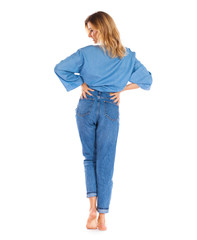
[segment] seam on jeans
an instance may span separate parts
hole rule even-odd
[[[97,120],[98,122],[99,113],[100,101],[99,99],[97,107]]]
[[[97,207],[97,209],[108,210],[110,208],[103,208]]]
[[[110,103],[118,107],[120,106],[118,105],[117,104],[117,103],[105,100],[103,101],[109,103]]]
[[[81,99],[81,97],[79,101],[82,101],[87,100],[85,101],[89,100],[92,101],[91,105],[89,107],[89,111],[87,113],[83,113],[83,114],[78,111],[79,105],[79,103],[76,109],[76,113],[80,116],[82,116],[82,117],[87,115],[90,114],[93,104],[95,100],[93,99]]]
[[[96,208],[98,212],[103,213],[108,213],[109,212],[109,208],[100,208],[98,207]]]

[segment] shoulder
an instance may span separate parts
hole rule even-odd
[[[70,56],[84,58],[84,55],[87,55],[87,51],[88,52],[95,46],[93,45],[87,45],[87,46],[76,49],[75,52]]]
[[[135,57],[136,53],[137,52],[133,51],[128,47],[125,47],[128,55],[132,55],[130,56]]]
[[[93,50],[97,50],[98,48],[98,46],[96,45],[89,45],[82,47],[77,50],[84,52],[88,52]]]
[[[99,58],[103,56],[103,51],[99,45],[87,45],[87,46],[79,48],[78,50],[82,56],[86,59],[88,57],[92,58],[97,57]]]

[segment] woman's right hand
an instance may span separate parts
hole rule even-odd
[[[83,99],[84,96],[87,100],[86,92],[87,94],[92,96],[92,94],[88,91],[95,91],[93,89],[89,88],[87,84],[85,82],[81,85],[82,91],[81,98]]]

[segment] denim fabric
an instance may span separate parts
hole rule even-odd
[[[82,145],[82,151],[85,158],[84,160],[85,180],[87,193],[87,197],[97,196],[97,211],[100,213],[108,213],[110,204],[113,184],[113,177],[116,147],[119,129],[119,106],[114,101],[110,95],[110,92],[103,92],[95,90],[90,92],[93,96],[86,94],[87,99],[80,97],[76,110],[76,120],[80,138]]]

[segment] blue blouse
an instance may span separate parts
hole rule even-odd
[[[58,63],[54,69],[55,73],[63,84],[67,91],[73,90],[85,82],[88,86],[88,87],[99,91],[108,92],[118,92],[124,89],[128,82],[135,83],[141,88],[145,90],[150,90],[152,82],[152,76],[151,74],[140,61],[136,58],[136,54],[126,47],[127,52],[125,56],[121,59],[119,57],[111,58],[106,51],[106,55],[99,45],[88,45],[77,50],[77,51]]]

